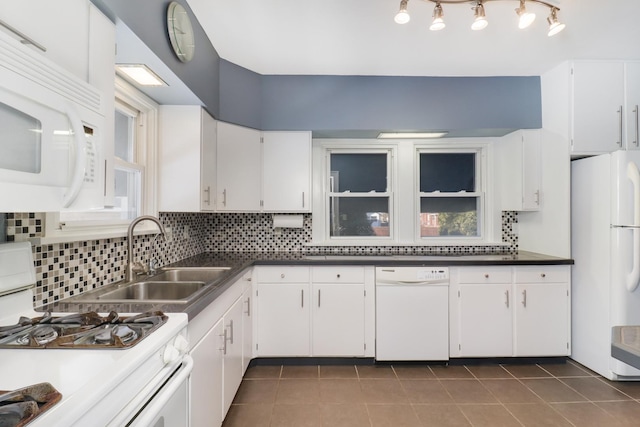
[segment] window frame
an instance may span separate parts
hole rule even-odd
[[[484,220],[488,217],[486,207],[486,179],[485,172],[487,168],[485,147],[470,145],[451,147],[416,145],[415,150],[415,191],[414,195],[416,208],[414,212],[415,218],[415,224],[414,239],[418,242],[441,245],[448,245],[452,243],[481,244],[487,240],[488,230]],[[421,236],[421,198],[435,198],[478,198],[477,217],[478,236],[443,236],[425,237]],[[456,192],[421,192],[420,187],[420,154],[475,154],[475,191],[462,193]]]
[[[328,233],[327,237],[329,241],[346,241],[361,240],[369,243],[374,242],[394,240],[394,219],[394,196],[394,181],[392,178],[392,171],[394,170],[393,161],[394,157],[392,148],[350,148],[328,148],[325,152],[325,169],[326,185],[327,191],[325,191],[325,227]],[[388,198],[389,222],[389,236],[331,236],[331,198],[366,198],[368,197]],[[377,192],[373,193],[365,192],[331,192],[331,154],[338,154],[387,154],[386,162],[387,166],[386,175],[386,191],[382,193]]]
[[[475,138],[449,138],[430,140],[413,139],[393,141],[383,141],[375,139],[314,139],[312,147],[313,174],[312,239],[308,246],[460,246],[498,245],[503,244],[501,240],[501,213],[499,209],[498,193],[493,187],[493,146],[496,138],[484,137]],[[343,151],[353,150],[364,152],[388,149],[392,153],[390,174],[393,199],[390,203],[390,237],[367,236],[330,238],[330,222],[328,206],[328,178],[329,168],[327,151],[339,149]],[[420,237],[419,172],[419,150],[447,152],[476,152],[477,177],[476,192],[481,193],[479,236],[452,236],[424,238]]]

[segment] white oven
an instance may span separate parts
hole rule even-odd
[[[163,316],[163,322],[131,347],[109,349],[84,347],[74,348],[49,347],[31,348],[0,348],[0,390],[18,390],[36,384],[48,383],[62,395],[61,399],[29,421],[29,427],[114,426],[163,427],[189,425],[187,383],[194,361],[188,356],[187,315],[183,313],[168,313]],[[30,318],[42,317],[43,313],[35,312],[32,307],[33,296],[32,289],[20,285],[35,280],[30,245],[26,243],[0,244],[0,330]],[[52,318],[69,316],[69,313],[53,313]],[[120,319],[136,316],[122,313]]]
[[[101,97],[99,91],[44,57],[20,44],[17,40],[0,31],[0,195],[0,212],[58,211],[65,208],[74,209],[100,208],[104,206],[104,163],[101,140],[104,118],[101,114]]]

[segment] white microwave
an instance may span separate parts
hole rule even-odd
[[[4,33],[0,33],[0,212],[30,212],[92,209],[104,207],[104,175],[105,171],[101,139],[104,117],[100,112],[101,98],[99,91],[54,63]]]

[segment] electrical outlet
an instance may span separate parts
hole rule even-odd
[[[189,239],[190,237],[190,230],[189,226],[185,225],[183,228],[182,238],[185,240]]]
[[[165,237],[167,242],[169,242],[173,240],[173,229],[170,227],[165,227]]]

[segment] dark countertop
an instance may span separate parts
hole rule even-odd
[[[70,302],[63,300],[38,308],[37,311],[70,312],[84,312],[88,311],[107,312],[114,310],[120,313],[136,313],[153,310],[159,310],[166,313],[185,312],[192,319],[239,279],[246,268],[258,265],[352,265],[395,266],[484,266],[488,265],[499,266],[530,265],[573,265],[572,259],[549,256],[542,254],[522,251],[515,254],[457,255],[309,255],[302,253],[275,252],[271,253],[257,252],[205,252],[171,264],[164,267],[231,267],[228,273],[191,303],[181,304],[121,303],[117,304]]]

